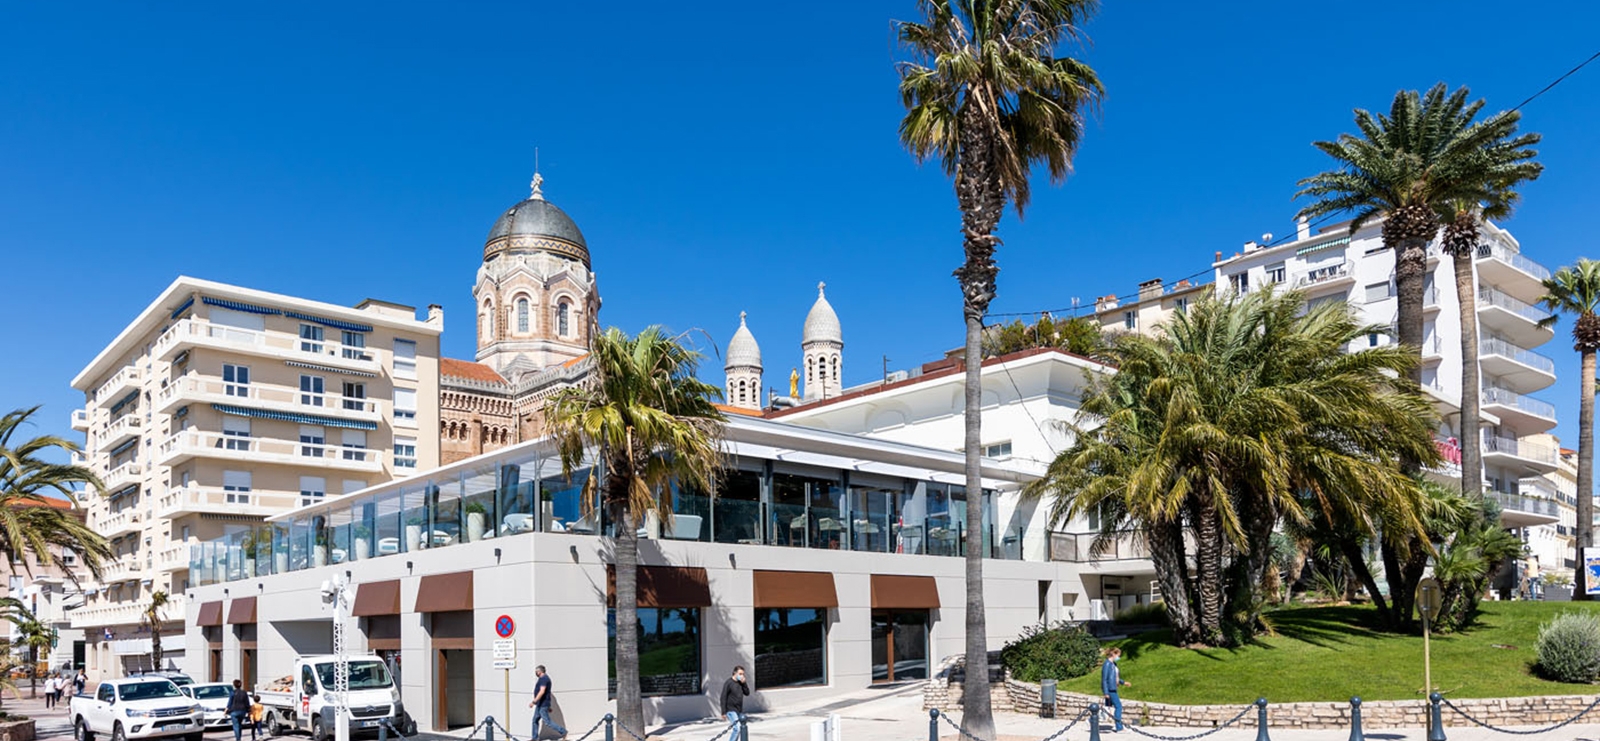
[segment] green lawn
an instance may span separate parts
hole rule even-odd
[[[1168,632],[1149,633],[1110,643],[1123,648],[1122,674],[1133,686],[1123,689],[1123,699],[1188,704],[1242,704],[1262,696],[1273,702],[1316,701],[1346,701],[1353,695],[1368,700],[1418,699],[1423,695],[1423,638],[1388,634],[1374,630],[1376,612],[1368,607],[1285,608],[1268,614],[1277,635],[1262,637],[1256,644],[1236,649],[1190,650],[1170,646]],[[1600,687],[1546,681],[1532,673],[1539,626],[1564,609],[1600,609],[1600,604],[1525,602],[1485,602],[1479,622],[1465,633],[1432,638],[1433,683],[1451,698],[1597,693]],[[1099,671],[1062,683],[1062,690],[1099,694]]]

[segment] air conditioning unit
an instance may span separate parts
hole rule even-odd
[[[885,384],[894,383],[906,380],[910,377],[908,371],[902,370],[896,370],[888,373],[885,377]]]

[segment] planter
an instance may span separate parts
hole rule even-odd
[[[407,552],[411,552],[419,550],[421,546],[421,536],[422,528],[417,525],[407,525],[405,531],[405,535]]]
[[[355,560],[367,560],[370,556],[370,544],[367,538],[360,538],[355,541],[353,549]]]
[[[289,557],[287,552],[276,552],[273,557],[274,571],[275,574],[289,573]]]
[[[470,542],[475,542],[482,539],[486,530],[484,514],[479,512],[469,512],[467,515],[467,540]]]
[[[327,550],[325,546],[319,546],[313,547],[312,556],[313,567],[321,567],[327,565]]]
[[[36,735],[35,719],[20,720],[0,722],[0,741],[35,741]]]

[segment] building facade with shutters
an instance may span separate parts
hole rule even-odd
[[[169,601],[159,617],[169,666],[183,660],[179,625],[185,615],[190,545],[251,529],[268,516],[438,466],[438,362],[442,312],[435,306],[419,321],[413,308],[372,300],[347,307],[186,277],[175,280],[74,378],[71,385],[85,394],[85,408],[73,411],[72,426],[87,436],[81,460],[106,484],[106,497],[85,499],[89,525],[110,541],[115,554],[100,581],[86,584],[84,604],[72,612],[72,626],[88,634],[84,662],[94,681],[149,667],[152,632],[144,615],[154,593],[165,593]]]

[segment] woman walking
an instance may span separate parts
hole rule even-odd
[[[1114,725],[1113,732],[1119,732],[1123,730],[1122,714],[1123,710],[1119,694],[1119,687],[1132,685],[1121,679],[1118,664],[1121,654],[1120,648],[1112,647],[1106,650],[1106,657],[1102,667],[1101,686],[1107,708],[1113,711]]]

